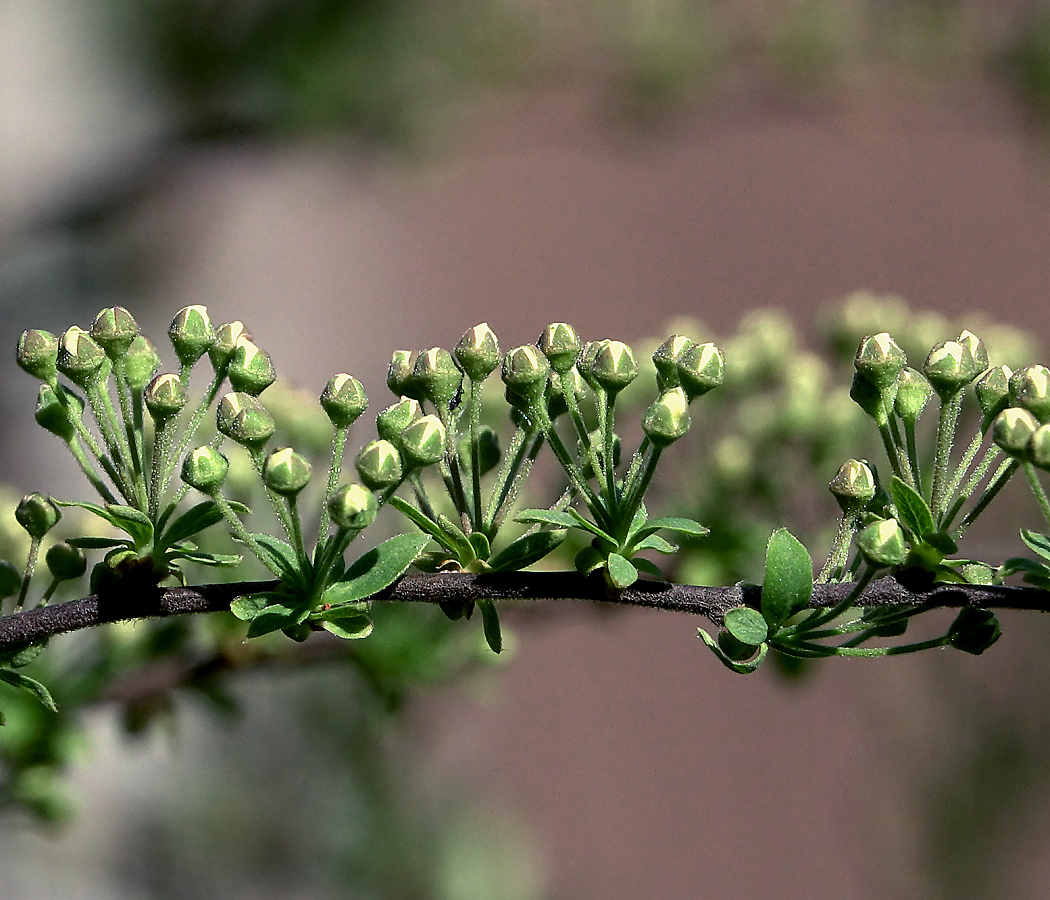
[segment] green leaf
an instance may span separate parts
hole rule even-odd
[[[371,597],[387,588],[402,576],[429,541],[427,535],[413,534],[394,536],[361,556],[350,565],[342,579],[328,590],[341,586],[336,603],[345,603]]]
[[[640,571],[650,575],[661,581],[665,580],[663,573],[657,565],[650,560],[643,557],[636,557],[631,559],[632,564]]]
[[[372,603],[366,600],[361,600],[342,602],[332,598],[337,598],[338,592],[333,590],[341,587],[337,585],[333,585],[323,594],[321,608],[311,616],[316,619],[333,620],[358,616],[368,611]]]
[[[476,559],[486,561],[491,553],[491,545],[486,535],[480,532],[473,532],[468,536],[468,541],[474,553]]]
[[[579,526],[577,520],[564,511],[540,509],[524,509],[515,517],[515,521],[526,524],[548,524],[555,525],[565,528],[574,528]]]
[[[501,653],[503,646],[501,630],[497,610],[494,603],[488,599],[478,599],[477,605],[482,615],[484,635],[490,649],[497,654]]]
[[[515,571],[524,569],[546,556],[559,546],[565,540],[566,532],[563,528],[535,532],[521,537],[514,541],[497,554],[489,563],[493,571]]]
[[[344,639],[359,639],[364,638],[371,634],[373,629],[373,621],[365,615],[359,615],[351,617],[340,618],[338,622],[325,618],[320,621],[323,628],[338,637]]]
[[[207,528],[225,520],[217,504],[211,500],[207,500],[196,505],[179,516],[160,536],[157,544],[162,548],[167,548],[191,537]]]
[[[47,646],[49,640],[43,639],[34,643],[22,644],[8,648],[0,654],[0,665],[16,669],[27,665],[39,656]]]
[[[253,533],[252,537],[260,547],[269,554],[272,563],[284,573],[285,580],[291,583],[296,584],[302,579],[297,558],[294,550],[289,544],[273,536],[262,533]]]
[[[596,524],[586,518],[574,508],[569,507],[567,511],[570,517],[574,519],[577,527],[590,532],[600,538],[607,540],[614,546],[618,546],[617,542],[611,535]]]
[[[990,610],[973,607],[964,607],[950,627],[948,633],[948,643],[955,648],[974,655],[980,655],[1000,638],[1001,631],[997,618]]]
[[[642,539],[662,529],[679,533],[696,538],[702,537],[708,534],[710,529],[691,519],[680,517],[660,517],[653,519],[649,519],[645,524],[632,538],[632,542]]]
[[[999,573],[1002,579],[1014,574],[1022,573],[1025,582],[1041,588],[1050,590],[1050,568],[1047,564],[1026,558],[1016,557],[1005,561],[1000,568]]]
[[[897,476],[894,476],[891,483],[891,492],[894,503],[898,510],[900,522],[915,536],[920,537],[935,532],[936,528],[931,510],[921,495]]]
[[[716,641],[702,628],[698,628],[698,635],[724,665],[732,671],[739,674],[749,674],[757,670],[763,661],[768,651],[768,645],[764,642],[759,645],[758,655],[755,659],[748,662],[740,662],[732,660],[721,650]]]
[[[929,546],[942,556],[948,556],[958,552],[958,545],[948,533],[943,531],[937,531],[921,534],[921,541]]]
[[[132,538],[134,549],[139,550],[145,547],[151,542],[153,535],[153,525],[146,514],[135,508],[114,504],[107,504],[103,506],[85,501],[56,501],[57,506],[83,508],[126,533]]]
[[[267,606],[256,614],[251,620],[246,636],[248,638],[258,637],[279,630],[285,629],[302,623],[307,617],[310,611],[309,604],[301,602],[292,604],[284,603],[277,603]]]
[[[678,546],[667,541],[658,535],[651,534],[646,537],[636,544],[630,547],[631,553],[647,550],[652,550],[667,555],[673,554],[678,550]]]
[[[46,708],[52,712],[58,712],[57,707],[50,693],[42,683],[21,673],[7,669],[0,669],[0,680],[12,686],[25,691],[37,699]]]
[[[745,644],[757,647],[768,638],[768,626],[762,614],[758,611],[745,606],[730,609],[725,615],[724,620],[726,629],[738,640]]]
[[[234,554],[216,554],[187,549],[171,548],[164,554],[169,561],[183,559],[201,565],[212,567],[231,567],[241,564],[242,556]]]
[[[1021,529],[1020,533],[1023,541],[1033,552],[1046,559],[1050,560],[1050,536],[1035,532],[1028,529]]]
[[[259,613],[268,606],[279,596],[269,592],[255,594],[239,597],[233,600],[230,607],[232,613],[239,619],[246,621],[250,621]]]
[[[610,553],[606,561],[605,565],[611,584],[619,590],[624,590],[636,581],[638,577],[638,570],[629,560],[617,553]]]
[[[67,540],[67,543],[80,549],[107,549],[121,546],[133,550],[134,548],[133,542],[127,539],[84,536],[82,537],[74,537]]]
[[[762,592],[762,614],[771,630],[775,630],[794,614],[807,606],[812,595],[813,583],[812,560],[807,550],[787,529],[781,528],[773,532],[767,547],[765,576]]]
[[[463,561],[473,557],[473,550],[465,534],[451,523],[446,521],[446,527],[451,527],[451,531],[431,519],[411,504],[402,498],[395,495],[387,502],[408,518],[422,530],[441,545],[455,554],[459,560]]]

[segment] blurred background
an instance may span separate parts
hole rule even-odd
[[[393,399],[382,384],[391,349],[453,345],[467,327],[488,320],[506,348],[533,340],[549,321],[570,320],[586,340],[609,336],[649,346],[687,316],[691,335],[737,350],[741,391],[762,400],[697,409],[697,468],[685,452],[667,503],[685,504],[731,537],[690,555],[681,577],[716,584],[761,577],[761,547],[775,525],[825,540],[812,524],[831,510],[821,492],[843,458],[859,454],[842,400],[855,341],[869,323],[910,341],[913,365],[931,344],[968,326],[1022,357],[1044,341],[1050,268],[1050,8],[1036,2],[817,0],[582,0],[566,4],[524,0],[5,0],[0,7],[0,345],[12,348],[23,328],[86,326],[101,307],[124,304],[156,340],[179,307],[203,302],[216,322],[242,318],[288,379],[314,395],[334,371],[354,372],[380,409]],[[480,630],[391,614],[380,648],[345,662],[241,673],[209,704],[185,693],[108,687],[53,729],[17,711],[0,743],[7,769],[22,776],[0,833],[0,892],[6,898],[619,898],[763,895],[780,898],[1045,897],[1050,884],[1047,626],[1029,616],[1003,616],[1004,639],[979,660],[944,652],[880,663],[835,660],[791,678],[771,665],[748,679],[726,673],[695,639],[695,623],[665,613],[596,611],[567,604],[507,613],[515,647],[497,666],[480,649]],[[0,478],[16,491],[74,491],[74,467],[29,420],[36,387],[5,356]],[[1021,548],[1002,531],[974,537],[997,560]]]

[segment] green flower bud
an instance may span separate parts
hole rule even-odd
[[[400,483],[402,479],[402,468],[400,455],[396,447],[390,441],[381,439],[369,443],[360,451],[355,460],[355,467],[363,483],[371,490],[380,490]]]
[[[650,406],[643,417],[642,429],[656,447],[667,447],[687,432],[691,424],[691,420],[688,410],[688,399],[682,387],[676,387],[664,392],[657,401]]]
[[[534,345],[523,345],[508,352],[502,362],[501,377],[507,387],[520,397],[528,405],[542,400],[551,370],[549,362]]]
[[[1038,422],[1030,412],[1024,409],[1016,407],[1011,407],[1002,411],[995,419],[992,426],[992,439],[1007,454],[1016,458],[1022,458],[1025,454],[1031,436],[1039,426]]]
[[[270,356],[250,340],[242,336],[238,341],[228,363],[227,376],[232,387],[237,391],[257,396],[276,380],[276,373]]]
[[[970,352],[978,368],[978,375],[989,368],[989,355],[985,343],[977,336],[972,332],[968,330],[963,330],[956,339],[958,343],[966,347]]]
[[[187,400],[186,392],[181,380],[177,374],[165,373],[155,377],[144,390],[143,397],[145,404],[155,423],[160,423],[181,411]]]
[[[209,358],[215,370],[219,369],[224,365],[228,364],[240,339],[251,341],[251,336],[242,322],[235,321],[230,323],[223,324],[216,332],[214,341],[208,349]]]
[[[680,335],[672,335],[665,340],[653,354],[652,359],[657,371],[658,388],[662,391],[681,385],[677,367],[679,362],[687,351],[691,350],[696,344],[690,339]]]
[[[477,436],[477,451],[480,473],[483,475],[495,468],[499,463],[501,456],[498,436],[492,428],[483,425],[479,428]],[[470,470],[470,437],[467,433],[460,441],[457,448],[464,468]]]
[[[598,341],[591,341],[586,344],[581,352],[577,362],[577,368],[581,376],[592,389],[598,390],[598,385],[593,376],[593,366],[602,342]]]
[[[360,530],[371,524],[376,518],[378,505],[374,495],[364,487],[358,484],[349,484],[341,487],[332,494],[328,502],[328,509],[333,522],[339,527]]]
[[[420,401],[424,399],[419,385],[415,379],[414,371],[418,353],[413,351],[401,350],[395,350],[388,368],[387,385],[395,395]]]
[[[129,311],[118,306],[105,309],[98,313],[92,325],[90,332],[94,340],[99,344],[110,359],[115,361],[126,353],[135,337],[140,333],[139,326]]]
[[[202,446],[191,451],[185,458],[181,471],[181,478],[185,483],[207,495],[215,494],[226,478],[229,470],[229,463],[227,458],[217,450],[209,446]]]
[[[401,436],[401,446],[408,468],[420,468],[438,462],[444,454],[446,435],[445,427],[435,415],[427,415],[416,420],[405,429]]]
[[[1050,417],[1050,370],[1041,365],[1029,365],[1018,370],[1009,378],[1009,396],[1011,405],[1027,409],[1041,422],[1046,422]]]
[[[57,369],[75,384],[83,388],[92,382],[100,373],[107,361],[106,354],[87,332],[77,326],[73,326],[64,333],[60,341],[56,363]]]
[[[679,357],[676,366],[679,381],[690,401],[704,394],[723,383],[725,366],[723,354],[713,343],[696,344],[684,350]]]
[[[72,580],[80,577],[86,572],[87,560],[83,551],[65,542],[60,542],[51,546],[45,554],[45,562],[52,576],[59,581]]]
[[[1035,430],[1029,439],[1026,454],[1033,464],[1040,468],[1050,470],[1050,424],[1044,424]]]
[[[216,333],[208,314],[207,308],[202,305],[190,305],[178,311],[169,328],[168,334],[180,363],[187,366],[194,364],[201,356],[213,346],[216,340]]]
[[[269,489],[283,496],[295,496],[309,483],[312,473],[311,466],[305,458],[290,448],[281,448],[269,454],[266,458],[263,468],[263,481]]]
[[[872,471],[864,462],[856,459],[850,459],[843,464],[829,485],[829,489],[835,497],[844,514],[850,514],[858,512],[864,508],[877,492]]]
[[[216,413],[216,426],[218,431],[237,443],[252,449],[260,449],[272,435],[275,429],[275,424],[271,415],[254,396],[241,392],[228,392],[219,402]]]
[[[34,492],[24,496],[17,506],[15,513],[15,518],[31,537],[41,539],[61,518],[61,514],[57,506],[52,499],[38,492]]]
[[[881,426],[888,421],[889,409],[892,409],[899,383],[895,382],[884,389],[885,393],[858,371],[853,378],[850,391],[850,396],[861,408],[864,412],[870,416]]]
[[[52,387],[45,383],[40,386],[35,414],[36,421],[47,430],[67,442],[71,441],[75,434],[75,429],[69,417],[71,413],[77,415],[83,411],[83,403],[71,392],[66,392],[66,403],[64,404]],[[67,404],[73,408],[67,411]]]
[[[891,518],[873,522],[858,533],[857,538],[858,549],[867,563],[873,567],[880,568],[902,564],[907,556],[907,547],[902,529],[896,519]]]
[[[537,341],[538,348],[548,360],[552,369],[561,376],[568,371],[575,365],[583,344],[574,328],[566,323],[551,323],[543,332]]]
[[[913,425],[925,407],[932,393],[932,387],[922,373],[910,367],[905,367],[900,374],[897,386],[897,392],[894,402],[894,409],[903,422]]]
[[[551,378],[548,400],[548,415],[553,420],[566,413],[569,408],[566,396],[566,391],[572,391],[577,403],[584,397],[586,383],[580,374],[578,369],[574,367],[562,374]]]
[[[951,396],[979,375],[982,369],[967,345],[954,341],[945,341],[934,346],[924,363],[923,371],[933,387],[941,397]]]
[[[886,331],[878,334],[865,337],[861,342],[855,357],[854,364],[857,371],[877,388],[882,391],[894,384],[907,361],[905,353]]]
[[[152,343],[144,335],[138,335],[131,343],[125,355],[124,362],[125,376],[132,391],[137,392],[142,391],[152,378],[161,361]]]
[[[606,340],[600,342],[591,367],[591,376],[601,389],[613,396],[631,383],[638,376],[638,368],[631,348],[622,342]]]
[[[12,596],[16,594],[20,591],[22,578],[22,573],[9,560],[0,560],[0,598],[4,598]]]
[[[975,384],[975,391],[983,414],[987,422],[1010,405],[1009,398],[1009,383],[1013,373],[1009,367],[1004,364],[986,371]]]
[[[23,332],[18,341],[17,354],[18,365],[29,374],[43,381],[50,381],[54,378],[56,370],[56,362],[59,350],[58,340],[52,333],[43,330],[31,329]]]
[[[416,358],[413,369],[413,380],[425,399],[429,400],[435,407],[444,410],[450,409],[460,392],[463,376],[449,352],[439,347],[435,347],[421,353]]]
[[[413,399],[406,398],[380,412],[376,419],[377,429],[380,438],[399,446],[401,433],[413,422],[422,417],[422,411],[417,401]]]
[[[335,428],[348,428],[367,409],[368,401],[364,389],[358,380],[347,374],[341,373],[332,377],[325,387],[320,397],[320,404]]]
[[[471,380],[477,382],[484,380],[500,363],[500,352],[497,338],[487,323],[481,323],[466,331],[453,350],[455,358]]]

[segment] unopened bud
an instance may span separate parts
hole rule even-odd
[[[575,330],[570,324],[558,322],[548,325],[544,330],[537,341],[537,345],[550,364],[552,370],[561,375],[567,372],[575,365],[583,344]]]
[[[57,369],[79,387],[85,387],[97,377],[107,361],[106,354],[87,332],[74,325],[64,333],[60,341],[56,363]]]
[[[218,431],[237,443],[252,449],[260,449],[272,435],[275,429],[275,424],[271,415],[254,396],[241,392],[228,392],[219,402],[216,414],[216,426]]]
[[[534,345],[524,345],[510,350],[503,359],[501,377],[507,387],[523,399],[527,405],[535,403],[542,399],[551,369],[548,361]]]
[[[599,387],[611,395],[616,394],[631,383],[638,376],[638,368],[631,348],[623,342],[607,340],[600,343],[591,366],[591,376]]]
[[[224,324],[217,329],[214,342],[208,349],[209,358],[216,371],[229,362],[240,339],[251,340],[251,336],[242,322],[236,321]]]
[[[850,396],[861,408],[864,412],[870,416],[881,426],[888,422],[889,411],[893,406],[898,385],[896,381],[885,389],[885,394],[877,386],[858,371],[853,378],[850,391]]]
[[[417,400],[407,398],[386,408],[378,414],[376,421],[379,437],[396,445],[400,443],[401,434],[410,424],[422,416],[422,411]]]
[[[111,360],[116,360],[126,353],[135,337],[140,333],[139,326],[129,311],[122,307],[117,306],[102,310],[96,317],[90,330],[93,338],[102,348]]]
[[[690,401],[704,394],[722,384],[724,379],[725,362],[721,350],[711,342],[695,344],[682,352],[676,364],[676,368],[680,383]]]
[[[1040,468],[1050,470],[1050,424],[1044,424],[1035,430],[1030,437],[1027,449],[1027,456],[1033,464]]]
[[[403,350],[395,350],[388,368],[387,385],[395,395],[420,401],[424,398],[414,375],[415,363],[418,356],[418,352]]]
[[[1010,405],[1009,398],[1009,385],[1012,374],[1011,369],[1005,365],[1000,365],[985,372],[975,384],[975,391],[985,420],[989,421]]]
[[[229,469],[229,463],[226,457],[217,450],[209,446],[202,446],[191,451],[184,460],[181,472],[181,478],[185,483],[207,495],[215,493],[225,480]]]
[[[358,380],[347,374],[341,373],[332,377],[325,387],[320,397],[320,404],[335,428],[347,428],[367,409],[368,401],[364,389]]]
[[[381,439],[369,443],[360,451],[355,460],[355,467],[362,482],[371,490],[379,490],[398,484],[402,479],[401,457],[397,449],[390,441]]]
[[[86,572],[87,564],[86,557],[82,550],[65,542],[60,542],[50,546],[45,555],[45,562],[52,576],[58,581],[72,580],[80,577]]]
[[[215,343],[216,335],[205,305],[192,305],[183,308],[176,314],[168,330],[169,337],[180,363],[187,366],[194,364]]]
[[[460,392],[463,376],[449,351],[436,347],[420,353],[416,359],[413,369],[413,378],[424,398],[430,401],[437,408],[448,411]]]
[[[878,334],[865,337],[861,342],[855,357],[854,363],[856,371],[882,392],[895,383],[907,361],[905,353],[886,331]]]
[[[43,537],[61,519],[61,514],[57,506],[52,499],[38,492],[34,492],[23,497],[15,511],[15,518],[30,536],[38,539]]]
[[[907,547],[902,529],[896,519],[884,519],[872,523],[860,531],[857,536],[857,547],[866,562],[877,569],[902,564],[907,556]]]
[[[227,376],[232,387],[237,391],[257,396],[276,380],[276,373],[270,356],[250,340],[242,336],[238,340],[228,364]]]
[[[500,352],[497,338],[487,323],[481,323],[466,331],[452,352],[455,358],[471,380],[476,382],[484,380],[500,363]]]
[[[979,375],[982,369],[967,345],[954,341],[946,341],[936,345],[931,350],[923,366],[923,371],[933,387],[941,397],[953,395]]]
[[[1046,422],[1050,417],[1050,371],[1044,365],[1029,365],[1020,369],[1011,376],[1009,382],[1010,405],[1027,409],[1041,422]]]
[[[858,459],[849,459],[841,466],[829,485],[829,489],[835,497],[844,513],[849,514],[857,512],[864,508],[877,492],[873,474],[868,465]]]
[[[653,354],[652,359],[657,371],[658,386],[661,392],[680,385],[680,381],[677,366],[684,354],[695,346],[694,342],[685,336],[677,335],[672,335],[665,340]]]
[[[65,392],[65,404],[51,387],[45,383],[40,386],[35,414],[36,421],[44,428],[67,442],[71,441],[75,434],[75,429],[69,415],[79,415],[83,409],[83,403],[70,391]]]
[[[418,419],[406,428],[401,435],[401,448],[409,468],[418,468],[434,464],[442,458],[445,449],[446,431],[440,420],[435,415],[427,415]]]
[[[377,514],[378,504],[372,492],[359,484],[349,484],[341,487],[332,494],[328,502],[328,509],[333,521],[338,527],[361,530],[373,522]]]
[[[985,343],[979,337],[969,330],[963,330],[956,339],[956,341],[967,348],[970,352],[978,369],[978,374],[988,369],[989,365],[989,355]]]
[[[992,424],[992,433],[993,441],[1005,452],[1012,457],[1019,458],[1024,456],[1031,436],[1039,426],[1038,420],[1027,410],[1016,407],[1011,407],[1001,411]]]
[[[55,375],[59,344],[58,340],[52,333],[43,330],[31,329],[23,332],[18,341],[17,354],[18,365],[26,372],[42,381],[52,381]]]
[[[686,433],[690,427],[691,421],[688,409],[688,399],[681,386],[665,391],[648,409],[643,418],[642,428],[654,445],[661,448],[668,446]]]
[[[309,483],[312,472],[309,462],[301,455],[290,448],[280,448],[267,456],[263,466],[263,481],[269,489],[283,496],[295,496]]]
[[[124,359],[125,377],[132,391],[136,392],[143,391],[162,361],[149,339],[140,334],[131,343]]]
[[[182,382],[177,374],[165,373],[155,377],[149,384],[143,392],[143,399],[154,421],[160,423],[181,411],[187,400],[186,392]]]
[[[926,406],[932,394],[932,387],[923,374],[910,367],[906,367],[901,371],[897,384],[897,391],[894,403],[895,412],[905,423],[913,425]]]

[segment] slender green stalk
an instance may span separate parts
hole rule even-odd
[[[41,537],[32,537],[23,574],[20,590],[15,605],[15,611],[19,613],[23,608],[29,585],[34,573],[41,543]]]
[[[607,498],[606,505],[611,519],[615,521],[619,518],[620,508],[620,498],[616,487],[615,470],[615,447],[614,414],[616,395],[608,392],[601,419],[603,443],[605,492]]]
[[[268,551],[264,550],[247,530],[225,498],[218,492],[214,492],[211,497],[236,536],[247,546],[251,549],[254,555],[274,574],[281,580],[285,577],[279,567],[272,563]]]
[[[591,443],[590,436],[569,377],[565,376],[559,376],[563,394],[579,439],[587,454],[592,470],[596,473],[600,472],[600,467],[596,448]],[[568,382],[568,390],[565,389]]]
[[[492,538],[494,525],[499,513],[511,492],[514,480],[528,452],[528,438],[537,433],[535,428],[529,431],[517,427],[512,437],[491,492],[482,527],[488,537]]]
[[[522,486],[526,480],[545,440],[542,432],[530,432],[531,438],[531,443],[526,443],[524,448],[526,451],[514,478],[507,486],[506,494],[501,496],[496,506],[488,528],[485,532],[487,537],[492,538],[502,523],[505,517],[512,507]]]
[[[957,391],[949,398],[941,401],[938,420],[933,478],[931,493],[931,508],[935,522],[943,518],[948,499],[945,489],[949,476],[950,456],[962,403],[963,391]]]
[[[946,487],[944,501],[946,506],[951,503],[962,482],[971,466],[983,442],[984,432],[978,431],[972,439],[958,465],[951,481]],[[965,500],[974,490],[977,482],[967,482],[968,490],[964,489],[960,499]],[[952,511],[958,508],[954,506],[949,508],[949,512],[940,521],[940,527],[945,528],[950,522],[949,516],[953,518]]]
[[[853,535],[856,529],[856,516],[843,514],[840,518],[833,544],[825,563],[816,579],[816,583],[824,583],[828,581],[832,573],[842,568],[846,563]]]
[[[85,453],[76,436],[73,436],[67,444],[68,448],[79,466],[82,472],[106,503],[117,503],[116,498],[94,468],[89,458]]]
[[[472,504],[471,509],[471,524],[472,530],[484,530],[484,523],[482,517],[481,478],[479,450],[481,383],[471,379],[469,391],[469,445],[470,451]]]
[[[1020,466],[1018,460],[1004,460],[975,505],[963,519],[952,535],[957,541],[963,534],[968,529],[1005,485]]]
[[[651,449],[640,468],[640,474],[637,478],[629,494],[625,492],[620,512],[621,529],[624,533],[621,539],[626,539],[626,532],[629,528],[635,514],[654,476],[663,448],[651,444]]]
[[[546,411],[537,403],[533,410],[530,410],[530,417],[535,412],[552,451],[561,465],[574,489],[584,498],[594,515],[601,518],[603,527],[608,524],[609,517],[607,508],[585,479],[581,470],[572,458],[557,432]]]
[[[297,497],[293,495],[286,498],[289,519],[292,527],[289,536],[301,568],[305,572],[309,567],[309,558],[306,552],[303,537],[300,517],[297,504]]]
[[[1035,468],[1031,462],[1026,460],[1023,464],[1023,468],[1033,493],[1039,505],[1044,518],[1050,523],[1050,500],[1048,500],[1046,493],[1037,476]]]
[[[334,427],[332,446],[332,454],[318,531],[318,540],[327,535],[331,523],[328,502],[332,495],[338,487],[344,451],[349,429]]]
[[[922,484],[919,458],[917,450],[914,421],[905,421],[904,423],[906,442],[906,450],[910,465],[910,469],[916,490],[922,491]]]
[[[191,415],[183,430],[183,435],[170,459],[162,479],[161,491],[165,491],[174,472],[174,468],[185,453],[199,428],[207,411],[215,399],[226,375],[228,363],[223,363],[214,373],[212,380]],[[189,367],[184,366],[179,370],[186,369],[185,375],[182,379],[184,384],[188,384]]]

